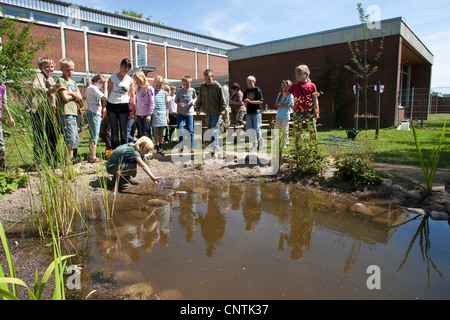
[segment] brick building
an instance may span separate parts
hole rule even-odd
[[[320,100],[321,117],[319,123],[328,126],[340,126],[352,128],[354,124],[355,102],[353,86],[358,82],[362,84],[362,79],[357,79],[354,74],[345,70],[344,65],[350,63],[351,55],[347,39],[363,40],[361,25],[348,27],[234,49],[228,50],[229,70],[229,81],[238,83],[245,88],[247,75],[254,75],[257,79],[257,85],[262,89],[265,101],[269,106],[273,105],[283,79],[295,80],[295,68],[302,63],[309,66],[312,80],[322,93]],[[385,89],[381,95],[381,127],[395,126],[403,117],[409,117],[404,106],[408,106],[408,89],[413,88],[430,88],[433,55],[404,22],[401,18],[380,21],[381,28],[373,30],[374,47],[368,56],[373,56],[378,49],[377,43],[384,37],[384,46],[378,71],[369,78],[369,84],[374,84],[379,80]],[[371,86],[368,96],[368,114],[377,115],[375,90]],[[359,115],[365,114],[362,98],[359,109]],[[374,128],[377,120],[369,119],[369,128]]]
[[[75,63],[75,79],[80,80],[84,77],[99,73],[107,75],[111,74],[119,68],[120,61],[124,58],[132,60],[133,67],[144,67],[150,71],[148,77],[153,78],[156,74],[160,75],[169,82],[178,81],[186,74],[191,75],[194,79],[203,77],[204,70],[210,68],[226,82],[228,78],[228,69],[227,50],[243,46],[242,45],[150,22],[146,20],[104,12],[59,1],[47,0],[0,0],[0,6],[8,16],[20,17],[20,24],[35,20],[35,26],[31,29],[31,33],[34,38],[52,37],[48,45],[48,50],[38,53],[33,63],[37,66],[37,59],[44,55],[49,56],[57,62],[63,57],[70,57]],[[56,69],[60,68],[57,63]]]

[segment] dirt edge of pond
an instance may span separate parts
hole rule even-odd
[[[241,184],[252,183],[265,183],[276,182],[291,183],[308,190],[328,192],[352,198],[355,202],[374,201],[381,201],[393,203],[394,205],[424,209],[426,212],[439,211],[450,213],[450,170],[438,170],[434,183],[441,189],[429,195],[421,193],[422,197],[417,197],[418,187],[391,176],[396,176],[423,183],[423,175],[420,167],[381,163],[375,163],[375,168],[380,171],[382,176],[385,180],[383,185],[377,186],[356,186],[349,183],[336,180],[332,178],[333,171],[330,167],[323,179],[307,178],[299,180],[294,180],[289,169],[285,164],[276,175],[260,175],[268,167],[261,164],[238,164],[234,162],[213,162],[196,165],[193,161],[182,163],[173,163],[168,156],[164,158],[157,156],[147,162],[155,175],[164,177],[168,179],[188,179],[197,178],[207,181],[228,181]],[[16,268],[16,276],[31,284],[37,267],[42,274],[52,261],[41,261],[36,257],[43,256],[36,253],[46,251],[51,258],[52,248],[44,245],[51,240],[37,240],[41,245],[23,240],[30,231],[24,229],[36,226],[29,222],[33,220],[30,214],[32,204],[29,199],[30,189],[34,195],[38,194],[39,188],[36,177],[32,175],[30,187],[17,190],[10,194],[5,194],[0,201],[0,218],[3,225],[7,230],[8,241]],[[92,196],[101,196],[102,190],[99,185],[98,178],[94,165],[87,162],[77,165],[80,172],[87,172],[88,185]],[[148,182],[148,177],[140,168],[135,179],[142,184]],[[5,261],[3,250],[0,250],[0,261]],[[127,191],[131,192],[135,186],[130,186]],[[6,265],[2,265],[4,270],[8,269]]]

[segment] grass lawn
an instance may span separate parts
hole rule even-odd
[[[340,140],[350,141],[352,146],[342,147],[346,152],[351,153],[360,146],[372,150],[375,156],[374,161],[399,164],[420,166],[418,159],[412,131],[399,131],[395,128],[386,128],[380,130],[379,138],[375,140],[375,130],[361,131],[354,140],[347,139],[346,130],[333,130],[319,126],[318,140],[325,153],[336,147],[335,144],[341,145]],[[33,159],[30,148],[25,146],[26,140],[29,144],[29,137],[20,126],[12,127],[5,125],[2,129],[12,134],[5,136],[7,165],[10,167],[20,167],[26,170],[33,167]],[[420,129],[420,122],[416,124],[419,141],[426,161],[433,149],[434,144],[439,138],[443,126],[446,118],[450,120],[450,115],[441,115],[424,122],[424,127]],[[446,132],[446,140],[444,144],[444,150],[441,154],[438,168],[450,169],[450,121],[448,121]],[[78,151],[78,155],[86,161],[88,157],[88,145],[89,133],[86,124],[80,134],[80,143]],[[104,154],[105,146],[101,139],[97,148],[97,155]],[[170,150],[176,145],[176,141],[164,145],[165,151]],[[328,138],[342,138],[338,141],[334,140],[327,141]],[[289,152],[288,148],[285,152]]]

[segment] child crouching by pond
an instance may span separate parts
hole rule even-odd
[[[113,181],[117,181],[116,175],[120,173],[119,180],[119,187],[125,187],[128,183],[137,184],[139,183],[131,179],[131,177],[136,177],[137,171],[137,165],[141,166],[144,171],[145,171],[155,184],[158,184],[158,180],[163,178],[154,175],[148,166],[143,160],[144,156],[152,151],[154,147],[153,143],[149,137],[143,136],[134,143],[125,144],[118,147],[111,153],[106,164],[107,173],[114,175]]]

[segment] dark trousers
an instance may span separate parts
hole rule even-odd
[[[114,149],[123,144],[127,144],[127,129],[128,119],[129,113],[128,104],[112,104],[108,103],[107,108],[107,114],[110,122],[111,132],[111,148]]]

